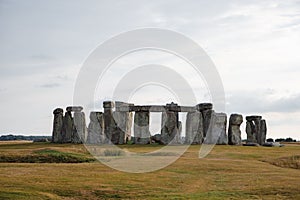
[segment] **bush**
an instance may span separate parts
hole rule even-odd
[[[269,138],[265,141],[269,142],[273,142],[275,141],[271,138]]]
[[[117,149],[105,149],[104,152],[104,156],[121,156],[123,153],[121,150]]]

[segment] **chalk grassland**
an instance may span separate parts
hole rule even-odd
[[[28,143],[6,143],[0,145],[0,199],[300,199],[300,145],[294,145],[288,144],[284,147],[280,148],[256,147],[216,146],[206,159],[198,159],[199,146],[191,146],[186,153],[173,164],[158,171],[142,174],[132,174],[116,171],[94,160],[85,149],[83,145],[40,143],[42,144]],[[146,152],[153,151],[161,147],[156,145],[141,146],[131,145],[126,145],[121,147],[131,151]],[[19,163],[10,163],[17,159]]]

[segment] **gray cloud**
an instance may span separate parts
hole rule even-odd
[[[263,113],[270,112],[287,113],[300,112],[300,93],[286,96],[285,97],[275,98],[273,94],[274,90],[246,90],[244,91],[236,91],[231,94],[227,99],[228,104],[227,107],[228,111],[232,112],[253,113]]]
[[[62,84],[54,83],[47,83],[45,84],[39,85],[39,87],[46,88],[54,88],[62,86],[60,85]]]
[[[44,133],[50,134],[52,116],[48,114],[57,106],[72,104],[72,90],[78,69],[88,54],[100,43],[118,33],[137,28],[146,27],[156,27],[165,28],[181,32],[198,42],[212,56],[220,70],[226,88],[231,91],[227,99],[229,112],[257,113],[270,112],[282,112],[286,117],[285,123],[288,124],[290,115],[300,110],[299,80],[299,61],[297,52],[299,52],[299,19],[300,5],[298,1],[265,0],[267,1],[254,0],[188,1],[184,2],[179,0],[153,1],[90,1],[83,3],[79,1],[38,1],[34,0],[20,1],[2,0],[0,4],[0,86],[6,89],[0,90],[2,103],[0,108],[2,113],[8,113],[1,119],[2,123],[0,128],[8,132],[12,130],[29,134],[33,132],[32,123],[39,125],[34,130],[37,134]],[[276,95],[276,90],[284,87],[289,89],[297,95]],[[274,88],[273,94],[270,90],[260,91],[261,85]],[[35,109],[24,106],[24,102],[35,105]],[[102,101],[97,101],[96,107],[102,108]],[[20,124],[10,124],[18,119]],[[27,113],[36,113],[29,118]],[[49,116],[42,120],[41,116]],[[11,111],[12,106],[17,109]],[[53,88],[48,90],[43,88]],[[297,123],[293,122],[291,126]]]

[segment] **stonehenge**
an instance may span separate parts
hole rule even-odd
[[[88,128],[87,144],[94,144],[105,143],[104,130],[104,124],[103,113],[101,112],[91,112],[90,115],[90,122]]]
[[[190,112],[187,113],[186,120],[186,129],[185,144],[202,144],[203,140],[204,133],[203,121],[203,117],[201,112],[197,110],[196,111]]]
[[[56,143],[60,143],[58,142],[62,141],[61,134],[61,132],[63,124],[63,109],[59,108],[58,108],[53,111],[54,117],[53,124],[52,141],[52,142]]]
[[[228,144],[233,145],[242,145],[241,133],[240,126],[242,124],[243,120],[243,116],[239,114],[231,114],[231,115],[229,119],[228,137]]]
[[[64,117],[63,114],[63,110],[62,108],[58,108],[53,111],[54,117],[53,123],[52,142],[57,143],[81,143],[86,140],[87,132],[85,117],[84,113],[82,112],[83,108],[80,106],[71,106],[66,108],[66,111]]]
[[[85,114],[82,106],[70,106],[66,108],[65,115],[63,108],[56,108],[53,112],[54,117],[53,122],[52,143],[73,143],[75,144],[82,143],[94,145],[101,144],[111,144],[120,145],[130,143],[141,145],[153,143],[157,143],[165,145],[194,144],[242,145],[241,132],[240,127],[243,122],[243,116],[240,114],[230,114],[227,133],[227,115],[224,113],[218,113],[213,110],[213,104],[209,103],[201,103],[194,106],[180,106],[174,102],[164,105],[138,105],[117,101],[103,101],[103,112],[91,111],[89,117],[89,123],[87,128]],[[265,143],[267,130],[266,121],[260,116],[246,116],[246,122],[247,143],[255,143],[262,145]],[[150,133],[150,128],[151,112],[156,112],[161,113],[161,128],[160,133]],[[182,136],[182,123],[179,119],[179,113],[186,113],[185,130],[185,137]]]
[[[262,120],[262,116],[257,116],[253,115],[251,116],[247,116],[246,119],[247,120],[246,125],[247,143],[256,143],[260,145],[262,145],[265,143],[266,139],[267,129],[266,122],[263,118]]]

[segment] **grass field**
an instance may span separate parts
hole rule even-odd
[[[300,199],[300,145],[288,144],[284,147],[272,147],[216,146],[210,154],[204,159],[198,159],[200,146],[191,146],[188,151],[173,164],[163,169],[151,173],[133,174],[118,171],[110,168],[94,160],[85,149],[83,145],[38,143],[7,143],[0,143],[0,199]],[[161,147],[156,145],[141,146],[131,145],[125,145],[121,147],[131,151],[148,152],[153,151]]]

